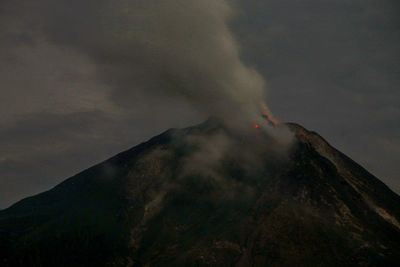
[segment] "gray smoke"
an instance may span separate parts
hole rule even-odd
[[[255,70],[241,62],[239,47],[231,32],[229,24],[235,13],[226,0],[95,0],[2,0],[0,4],[0,77],[2,89],[0,100],[0,150],[4,151],[0,161],[0,174],[5,177],[2,182],[4,199],[15,201],[20,197],[15,194],[27,195],[41,191],[58,181],[54,177],[61,179],[168,127],[182,127],[211,115],[225,118],[228,123],[251,130],[251,124],[257,120],[268,131],[272,131],[260,117],[261,112],[268,113],[268,108],[263,105],[265,89],[264,80]],[[43,179],[42,187],[38,187],[37,179]],[[19,188],[29,188],[23,194]],[[34,184],[31,189],[26,183]]]
[[[39,0],[37,1],[9,1],[3,4],[3,13],[13,15],[5,18],[9,24],[18,25],[24,32],[34,39],[73,49],[88,56],[96,65],[98,78],[112,88],[112,98],[119,106],[130,107],[133,100],[147,99],[163,97],[167,99],[181,97],[190,101],[203,115],[216,115],[221,117],[253,119],[259,116],[261,104],[264,100],[264,80],[254,69],[244,64],[240,58],[238,45],[231,33],[229,23],[233,16],[232,9],[225,0],[134,0],[57,0]]]

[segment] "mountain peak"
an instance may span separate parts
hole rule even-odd
[[[45,266],[219,266],[339,266],[395,266],[400,258],[400,198],[370,173],[330,145],[319,135],[293,123],[285,124],[295,135],[293,146],[283,153],[274,148],[277,142],[255,129],[245,134],[232,133],[220,120],[211,119],[202,124],[184,129],[172,129],[87,170],[67,180],[49,191],[24,200],[0,212],[0,260],[4,266],[38,265]]]

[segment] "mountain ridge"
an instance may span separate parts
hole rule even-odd
[[[85,266],[95,264],[101,266],[259,266],[335,266],[339,265],[366,266],[396,266],[400,257],[400,197],[362,167],[334,148],[319,135],[293,123],[286,124],[294,135],[294,145],[284,153],[270,151],[277,143],[257,129],[249,135],[238,135],[214,119],[202,124],[184,129],[171,129],[84,171],[66,180],[47,192],[23,200],[0,212],[0,260],[7,266],[39,265],[48,266]]]

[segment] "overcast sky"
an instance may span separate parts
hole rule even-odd
[[[142,52],[127,59],[125,55],[131,51],[142,51],[141,45],[134,38],[126,44],[125,33],[134,31],[149,39],[149,44],[154,45],[140,23],[149,23],[143,16],[152,16],[154,9],[177,11],[167,6],[172,1],[137,1],[134,21],[124,21],[122,13],[108,11],[104,14],[100,7],[119,2],[124,3],[123,11],[129,10],[129,1],[58,0],[18,1],[5,0],[0,3],[0,208],[4,208],[22,198],[48,189],[72,175],[121,151],[129,148],[171,127],[184,127],[201,122],[207,115],[178,94],[160,92],[158,88],[148,94],[139,88],[154,77],[146,73],[159,60],[170,62],[162,67],[171,68],[172,59],[147,51],[152,62],[148,63]],[[293,121],[319,133],[335,146],[365,167],[396,191],[400,192],[400,40],[400,4],[395,0],[243,0],[232,3],[235,17],[229,24],[229,29],[224,28],[225,17],[231,13],[222,6],[213,6],[213,1],[203,1],[211,6],[182,6],[182,12],[176,15],[170,25],[182,26],[182,18],[188,21],[188,33],[201,29],[201,39],[194,39],[199,58],[204,58],[209,52],[216,67],[230,55],[223,57],[211,45],[202,50],[203,38],[213,40],[212,33],[237,40],[233,44],[239,46],[241,58],[263,76],[266,82],[267,101],[274,113],[284,121]],[[187,63],[176,61],[176,71],[188,69]],[[179,46],[181,42],[168,42],[168,51]],[[134,79],[125,70],[137,68]],[[162,82],[152,82],[150,87],[167,86]],[[110,18],[111,24],[97,18]],[[131,82],[140,79],[136,89]],[[180,34],[169,29],[166,34]],[[164,40],[157,40],[156,46]]]

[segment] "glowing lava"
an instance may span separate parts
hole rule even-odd
[[[259,129],[261,128],[263,123],[266,122],[269,126],[274,127],[276,127],[280,124],[279,120],[274,117],[269,109],[265,103],[261,103],[260,107],[261,111],[262,122],[258,123],[259,122],[253,122],[253,128],[255,129]]]

